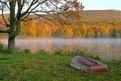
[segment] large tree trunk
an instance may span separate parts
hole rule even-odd
[[[10,27],[15,29],[16,30],[9,32],[8,45],[8,53],[10,53],[14,51],[15,49],[15,41],[16,35],[17,37],[21,30],[21,21],[17,21],[19,22],[15,22],[17,23],[13,25],[16,27],[12,27],[12,26]]]
[[[10,53],[14,51],[15,47],[15,37],[10,37],[9,35],[8,42],[8,53]]]

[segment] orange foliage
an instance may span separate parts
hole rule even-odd
[[[32,20],[29,30],[31,33],[32,37],[36,37],[37,31],[37,29],[36,24],[37,26],[36,21]]]
[[[33,37],[57,37],[55,36],[62,37],[109,37],[119,35],[121,32],[121,26],[119,25],[120,26],[115,26],[103,24],[102,23],[100,24],[101,23],[94,25],[96,24],[91,24],[93,25],[82,23],[77,22],[67,25],[69,24],[63,25],[62,25],[58,23],[55,24],[53,23],[44,22],[36,21],[33,20],[27,23],[29,24],[27,25],[24,23],[22,23],[22,33],[27,32],[25,33],[29,33],[26,35],[31,35]]]

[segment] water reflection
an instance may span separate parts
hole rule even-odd
[[[121,58],[121,39],[17,39],[16,42],[16,47],[17,47],[23,50],[24,49],[29,49],[33,52],[35,52],[41,49],[43,49],[50,52],[54,52],[55,50],[60,49],[71,51],[78,49],[83,49],[83,50],[97,53],[101,56],[99,57],[106,58]],[[1,39],[0,42],[1,40],[3,44],[4,43],[5,46],[7,44],[7,40],[5,40]]]
[[[36,43],[35,45],[33,41],[30,48],[29,48],[31,52],[31,53],[35,53],[37,51],[36,48],[37,50],[37,46]]]

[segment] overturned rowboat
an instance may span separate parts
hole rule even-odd
[[[75,56],[72,60],[70,64],[73,68],[84,71],[84,72],[91,73],[96,73],[103,72],[107,72],[108,68],[107,65],[104,64],[92,59],[86,57],[80,56]]]

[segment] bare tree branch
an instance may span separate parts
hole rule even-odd
[[[10,31],[8,30],[1,30],[0,28],[0,33],[8,33]]]
[[[4,16],[4,8],[2,4],[2,19],[3,19],[6,26],[7,28],[9,26]]]

